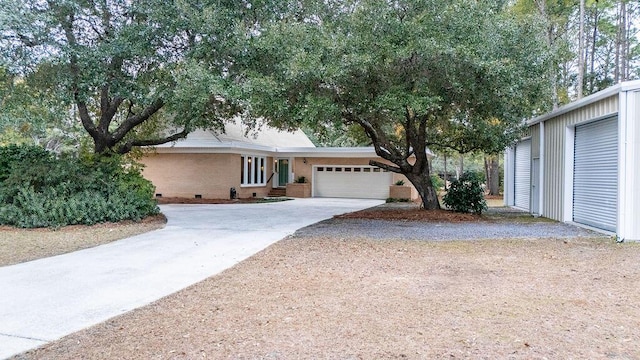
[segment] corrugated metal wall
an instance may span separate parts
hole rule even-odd
[[[540,131],[539,129],[540,125],[538,124],[532,125],[534,126],[529,127],[529,134],[531,137],[531,155],[532,159],[539,158],[540,154]]]
[[[542,215],[546,217],[560,221],[569,221],[572,219],[563,219],[564,201],[564,183],[565,161],[564,157],[565,153],[565,136],[567,127],[573,125],[618,112],[619,106],[619,96],[617,93],[609,97],[550,119],[545,121],[544,134],[545,137],[544,148],[545,157],[544,162],[544,191]]]

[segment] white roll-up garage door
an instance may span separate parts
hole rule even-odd
[[[514,205],[519,208],[530,209],[531,177],[531,140],[525,140],[517,144],[515,150],[515,177],[514,181],[515,187],[515,192]]]
[[[389,197],[389,187],[392,183],[392,173],[375,167],[358,165],[350,166],[343,165],[337,166],[330,165],[326,166],[318,166],[314,167],[314,175],[313,184],[315,197],[361,198],[381,199],[385,199]]]
[[[618,125],[617,116],[607,119],[575,127],[574,158],[573,213],[573,221],[611,231],[616,231],[617,218],[618,174]]]

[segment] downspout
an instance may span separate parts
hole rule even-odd
[[[544,184],[545,166],[545,135],[545,121],[541,121],[539,128],[540,129],[539,142],[540,149],[539,150],[539,174],[538,189],[539,193],[538,206],[538,212],[540,216],[544,216],[544,192],[545,188]]]
[[[632,235],[637,225],[632,225],[634,221],[628,222],[629,211],[634,207],[629,202],[628,196],[632,197],[631,201],[633,202],[633,191],[627,192],[628,172],[627,164],[634,164],[633,158],[628,160],[628,156],[633,154],[627,150],[631,145],[628,137],[633,135],[633,129],[629,129],[629,126],[634,126],[627,121],[629,114],[628,102],[629,100],[628,92],[621,91],[619,97],[618,126],[618,203],[618,212],[616,228],[616,241],[620,243],[625,241],[625,239],[628,235],[629,231],[628,227],[632,227],[631,231]]]

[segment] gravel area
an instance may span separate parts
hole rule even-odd
[[[341,219],[333,218],[296,231],[296,236],[329,236],[344,239],[362,238],[379,239],[401,238],[405,240],[426,240],[430,241],[447,240],[468,240],[508,238],[512,239],[523,238],[559,238],[582,237],[598,237],[602,235],[593,231],[567,224],[544,221],[523,223],[519,222],[491,222],[443,223],[405,222],[381,220],[357,219]]]
[[[400,238],[406,240],[427,240],[431,241],[450,240],[468,240],[508,238],[513,239],[590,237],[602,237],[603,234],[574,225],[562,223],[539,217],[534,217],[527,213],[513,208],[499,207],[491,208],[480,217],[456,218],[456,222],[426,219],[410,220],[393,220],[358,218],[358,213],[348,214],[348,216],[356,215],[356,218],[342,218],[338,217],[326,220],[297,231],[295,236],[328,236],[344,239],[348,239],[364,237],[372,239],[381,239]],[[416,209],[415,204],[397,203],[382,205],[362,212],[363,217],[375,217],[375,213],[397,212],[407,210],[412,211]]]

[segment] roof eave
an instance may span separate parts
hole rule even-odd
[[[563,106],[551,112],[526,121],[527,126],[535,125],[539,123],[564,114],[584,106],[615,95],[621,92],[640,90],[640,80],[635,80],[617,84],[613,86]]]

